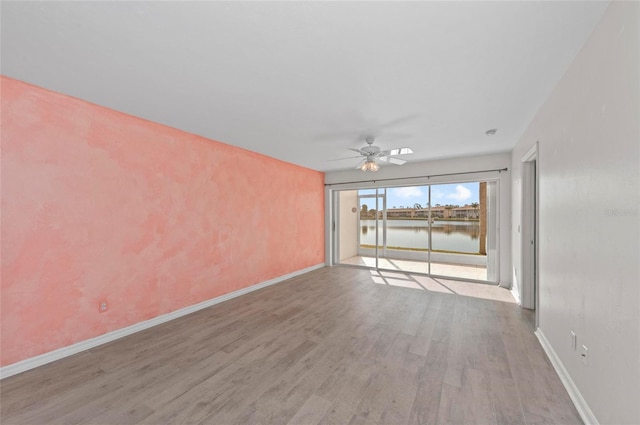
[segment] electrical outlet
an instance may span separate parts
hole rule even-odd
[[[106,301],[103,301],[99,303],[99,312],[102,313],[107,311],[108,309],[108,305]]]
[[[582,354],[581,352],[582,361],[585,366],[588,365],[588,348],[584,345],[582,345]]]
[[[571,331],[570,334],[571,339],[570,340],[571,348],[575,351],[577,347],[577,337],[574,331]]]

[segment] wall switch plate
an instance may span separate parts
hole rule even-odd
[[[581,352],[582,361],[584,365],[588,365],[588,348],[584,345],[582,345],[582,354]]]
[[[575,351],[577,347],[577,337],[574,331],[571,331],[570,333],[571,341],[570,339],[571,348]]]
[[[99,312],[102,313],[107,311],[108,310],[108,306],[106,301],[103,301],[99,303]]]

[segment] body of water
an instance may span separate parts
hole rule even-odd
[[[432,242],[434,250],[441,250],[474,253],[479,253],[479,243],[480,227],[478,222],[462,222],[440,221],[436,220],[432,225]],[[428,224],[427,220],[387,220],[387,247],[418,248],[429,249]],[[376,220],[360,220],[360,244],[375,245]],[[378,239],[379,245],[383,244],[382,220],[379,220]]]

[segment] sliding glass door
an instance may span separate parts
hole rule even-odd
[[[340,210],[340,216],[338,222],[340,230],[339,235],[339,255],[340,263],[378,268],[379,255],[384,255],[386,244],[386,238],[385,189],[369,189],[365,190],[341,191],[339,196]],[[350,222],[346,227],[343,222],[346,221]],[[351,224],[355,219],[355,226]]]
[[[378,252],[380,269],[391,270],[398,270],[421,273],[429,273],[428,265],[429,247],[428,186],[411,186],[407,187],[395,187],[385,189],[386,208],[384,214],[386,218],[384,232],[386,237],[384,246]]]
[[[434,219],[431,230],[433,247],[431,257],[431,273],[435,275],[486,281],[487,277],[486,258],[486,221],[487,217],[485,200],[486,182],[471,182],[465,183],[435,185],[431,186],[433,205],[431,209]]]
[[[342,191],[338,195],[340,213],[337,221],[340,229],[338,240],[339,263],[363,266],[384,270],[392,270],[479,281],[497,282],[497,181],[473,181],[463,183],[377,188]]]

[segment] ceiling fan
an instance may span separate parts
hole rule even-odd
[[[363,158],[362,162],[355,168],[366,172],[369,171],[374,172],[379,170],[380,166],[378,162],[386,162],[397,165],[404,165],[407,161],[400,159],[394,157],[396,156],[414,153],[412,149],[407,147],[390,149],[381,151],[379,147],[373,145],[375,138],[369,135],[365,140],[368,145],[359,149],[351,148],[347,148],[350,150],[359,153],[360,155],[352,158],[364,157]]]

